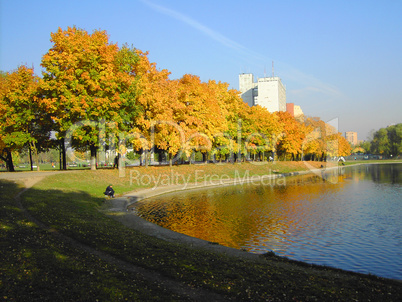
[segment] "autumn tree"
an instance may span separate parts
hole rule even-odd
[[[212,155],[214,161],[218,158],[220,162],[224,159],[231,158],[233,161],[236,158],[240,160],[240,155],[242,152],[241,144],[242,134],[242,125],[241,121],[244,117],[245,113],[250,107],[241,100],[238,90],[229,89],[229,84],[227,83],[210,80],[208,83],[209,87],[214,91],[215,97],[215,102],[219,105],[220,111],[224,119],[221,127],[219,131],[215,131],[214,134]]]
[[[136,150],[143,149],[154,149],[168,153],[170,166],[174,158],[178,159],[183,152],[191,159],[192,151],[202,151],[205,159],[215,139],[215,133],[225,131],[225,118],[217,101],[218,92],[217,87],[211,83],[205,83],[200,81],[199,77],[191,75],[185,75],[179,80],[169,80],[169,74],[166,70],[158,71],[154,63],[150,63],[147,57],[147,53],[138,52],[140,59],[137,67],[138,83],[138,101],[144,109],[143,114],[137,119],[137,128],[132,130],[133,144]]]
[[[126,153],[125,147],[127,135],[138,125],[138,119],[143,113],[143,107],[138,101],[139,90],[138,85],[139,76],[136,68],[139,63],[139,53],[135,48],[124,45],[117,53],[113,62],[115,78],[113,83],[110,84],[114,87],[113,104],[114,102],[115,107],[110,110],[115,110],[112,120],[105,132],[108,137],[107,144],[117,146],[117,151],[119,154],[119,158]]]
[[[282,134],[282,125],[277,115],[270,113],[266,108],[259,106],[253,106],[247,110],[248,116],[242,121],[243,141],[244,146],[248,152],[254,156],[257,155],[260,160],[264,160],[266,152],[271,152],[273,155],[276,151],[276,146],[277,138]]]
[[[307,118],[305,122],[305,126],[307,126],[309,130],[306,133],[306,137],[303,143],[303,153],[306,158],[313,160],[319,160],[324,161],[328,157],[345,156],[350,155],[351,151],[351,146],[343,136],[338,132],[336,128],[317,117],[312,118]]]
[[[139,109],[135,101],[135,75],[133,70],[137,60],[136,51],[124,46],[120,51],[116,44],[109,43],[106,31],[95,30],[92,34],[75,27],[69,27],[65,31],[59,28],[57,32],[51,34],[51,40],[54,46],[43,56],[41,66],[45,68],[41,85],[42,90],[45,96],[43,103],[46,107],[46,111],[51,117],[54,122],[57,136],[60,140],[63,157],[63,169],[66,169],[66,163],[65,140],[70,134],[73,147],[84,149],[88,148],[91,152],[91,168],[95,170],[96,153],[106,135],[105,131],[109,130],[115,133],[119,132],[120,127],[129,127],[131,120],[136,116]]]
[[[336,156],[347,156],[351,154],[351,146],[349,142],[347,141],[345,137],[343,137],[341,133],[337,133],[336,138],[338,146],[337,152]]]
[[[34,152],[37,159],[38,149],[43,146],[44,142],[49,140],[50,135],[49,124],[45,117],[40,110],[40,99],[38,96],[38,77],[34,75],[33,69],[28,68],[25,66],[21,66],[15,71],[1,76],[2,80],[0,103],[1,144],[2,148],[2,153],[1,158],[6,162],[9,172],[14,170],[11,153],[12,150],[21,150],[25,145]]]
[[[278,152],[286,160],[289,154],[291,157],[291,161],[299,158],[302,152],[303,147],[303,143],[306,137],[306,133],[308,132],[308,128],[303,124],[299,122],[291,115],[287,112],[275,112],[279,119],[279,122],[282,126],[282,134],[279,139],[277,144]]]
[[[160,159],[166,153],[171,167],[175,159],[177,161],[184,149],[186,139],[184,131],[181,125],[174,119],[174,112],[178,105],[177,101],[178,87],[178,82],[167,79],[159,83],[157,92],[154,95],[155,102],[150,106],[155,118],[151,120],[150,129],[151,138],[150,142],[154,153],[157,149]],[[145,113],[149,116],[150,112]],[[160,107],[159,107],[160,104],[164,104]]]
[[[250,106],[243,102],[240,96],[240,92],[234,89],[228,89],[228,83],[218,83],[217,96],[216,100],[225,119],[226,129],[223,133],[216,132],[214,140],[214,151],[221,159],[222,157],[227,160],[229,157],[232,162],[239,161],[246,156],[248,152],[246,140],[251,137],[249,136],[255,132],[250,119]]]
[[[183,150],[190,156],[193,151],[201,151],[203,155],[203,160],[206,162],[208,154],[212,149],[215,134],[224,132],[226,128],[225,118],[217,101],[217,92],[214,85],[211,83],[202,82],[198,76],[185,74],[179,81],[179,92],[177,104],[174,109],[174,118],[183,130],[186,138],[186,144]]]
[[[139,151],[141,156],[140,161],[141,165],[145,160],[145,165],[148,166],[149,152],[155,149],[170,151],[171,153],[175,153],[180,149],[181,143],[180,133],[174,123],[173,116],[173,109],[175,105],[177,88],[177,84],[169,80],[169,72],[166,70],[158,70],[155,63],[151,63],[147,57],[148,53],[136,50],[138,61],[134,68],[134,72],[136,76],[137,100],[142,109],[134,125],[127,134],[126,141],[132,145],[135,151]]]
[[[307,134],[306,132],[306,137],[303,142],[303,155],[307,158],[313,160],[324,160],[326,157],[326,147],[328,135],[330,135],[334,133],[324,121],[317,117],[310,118],[306,118],[305,125],[308,129]]]
[[[12,157],[12,149],[6,144],[4,140],[7,133],[4,131],[5,125],[6,120],[2,117],[0,120],[0,157],[5,163],[8,171],[14,171],[14,167]],[[8,85],[8,81],[7,76],[9,75],[5,72],[1,71],[0,74],[0,113],[5,113],[8,109],[7,103],[5,102],[5,98],[9,90]]]

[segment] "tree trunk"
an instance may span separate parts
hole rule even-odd
[[[36,162],[37,162],[37,171],[40,171],[39,160],[39,155],[37,149],[35,148],[34,150]]]
[[[155,154],[154,156],[155,152],[155,147],[151,148],[151,149],[149,153],[150,161],[151,164],[153,164],[155,160]]]
[[[146,149],[144,150],[145,162],[145,166],[147,169],[148,165],[148,150]]]
[[[96,163],[97,147],[94,145],[90,145],[90,149],[91,157],[90,161],[91,163],[91,170],[96,170],[97,166],[96,168],[97,161]]]
[[[144,151],[141,147],[140,152],[140,156],[139,160],[140,160],[139,166],[143,166],[144,164]]]
[[[29,152],[31,164],[31,171],[33,171],[32,153],[32,149],[33,151],[35,156],[35,160],[37,163],[37,171],[40,171],[39,161],[39,157],[37,149],[35,145],[35,143],[31,142],[29,144]]]
[[[15,170],[13,162],[12,155],[11,151],[8,151],[7,157],[8,171],[13,172],[15,172]]]
[[[31,169],[29,170],[33,171],[33,166],[32,153],[30,145],[29,148],[29,153],[30,167]]]
[[[66,153],[65,143],[65,139],[63,138],[60,139],[61,156],[62,162],[60,162],[60,165],[61,169],[66,170],[67,170]]]
[[[9,149],[4,149],[3,152],[6,152],[5,157],[2,155],[0,158],[5,161],[6,165],[6,167],[7,171],[11,172],[15,172],[14,166],[13,163],[11,151],[7,150]]]
[[[62,152],[60,147],[59,154],[59,169],[62,170]]]

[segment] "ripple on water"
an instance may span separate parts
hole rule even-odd
[[[259,187],[248,185],[186,192],[179,195],[168,194],[149,201],[139,202],[136,207],[137,212],[146,219],[185,234],[236,248],[244,248],[251,252],[260,254],[270,251],[297,260],[398,279],[402,279],[402,234],[402,186],[398,175],[402,175],[402,165],[395,165],[390,172],[390,165],[379,165],[346,169],[339,175],[336,183],[323,182],[318,176],[306,176],[290,179],[286,186],[272,187],[274,186]]]

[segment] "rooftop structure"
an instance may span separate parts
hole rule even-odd
[[[255,83],[253,74],[243,74],[245,73],[239,75],[239,89],[241,93],[241,96],[244,102],[251,106],[259,105],[266,108],[270,112],[282,111],[286,111],[286,88],[282,83],[280,77],[266,77],[258,79]]]

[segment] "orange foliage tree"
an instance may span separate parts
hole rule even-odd
[[[132,144],[133,148],[141,153],[141,157],[140,161],[141,165],[145,160],[145,165],[148,165],[149,157],[148,152],[156,148],[162,150],[170,150],[171,153],[175,153],[180,149],[181,141],[180,135],[174,125],[173,110],[177,97],[177,88],[176,83],[170,81],[168,77],[170,73],[166,70],[157,71],[156,64],[149,61],[147,54],[139,50],[136,50],[138,61],[134,68],[136,77],[137,97],[137,103],[141,106],[142,110],[128,134],[127,141]]]
[[[334,127],[324,122],[320,118],[314,117],[316,118],[308,118],[305,123],[309,130],[307,132],[306,137],[303,143],[303,152],[306,159],[317,160],[324,160],[328,157],[346,156],[350,154],[351,151],[349,143],[346,140]]]
[[[21,150],[25,145],[37,155],[37,150],[42,146],[39,144],[49,140],[50,135],[49,124],[46,120],[46,116],[42,115],[40,110],[38,94],[38,77],[34,75],[33,69],[28,68],[25,66],[21,66],[12,73],[3,74],[1,77],[0,102],[0,126],[1,153],[0,157],[5,161],[9,171],[14,171],[11,153],[14,150]]]
[[[312,118],[306,118],[305,124],[309,130],[303,143],[303,154],[305,159],[316,160],[323,160],[326,155],[326,144],[328,135],[326,129],[326,123],[319,118],[314,117]]]
[[[280,121],[276,115],[269,112],[266,108],[259,106],[255,106],[248,109],[249,114],[250,128],[248,128],[254,132],[249,133],[247,137],[244,137],[244,144],[246,149],[253,155],[258,155],[259,160],[264,160],[265,156],[265,152],[271,152],[271,154],[274,154],[276,150],[276,141],[281,135],[283,129],[282,125]],[[247,131],[247,128],[244,129]]]
[[[261,106],[250,107],[243,102],[238,91],[228,88],[229,84],[214,81],[202,82],[198,76],[187,74],[176,80],[169,80],[169,71],[156,69],[156,64],[149,61],[148,54],[125,45],[121,48],[109,42],[109,37],[105,31],[96,30],[91,34],[74,26],[51,34],[52,46],[42,59],[43,77],[39,82],[28,69],[21,69],[19,75],[2,75],[0,112],[4,114],[1,120],[0,149],[9,155],[12,145],[21,146],[28,143],[34,149],[38,140],[32,132],[36,129],[45,134],[47,129],[32,125],[46,124],[32,121],[39,116],[51,121],[52,130],[56,131],[63,157],[62,167],[66,169],[65,139],[71,138],[72,147],[80,151],[91,150],[91,168],[95,168],[97,149],[110,148],[119,143],[118,152],[123,153],[123,145],[128,144],[141,154],[141,164],[150,162],[149,152],[157,151],[160,156],[167,154],[170,164],[184,153],[191,160],[192,152],[201,151],[206,161],[209,155],[215,161],[230,158],[232,162],[251,156],[263,160],[270,153],[285,159],[299,159],[302,153],[306,159],[323,160],[327,157],[347,155],[350,150],[344,139],[335,129],[318,118],[307,118],[305,122],[298,121],[286,112],[271,113]],[[18,120],[23,120],[25,113],[25,119],[24,128],[16,129]],[[31,111],[23,106],[28,103],[37,109]],[[14,115],[19,111],[17,120]],[[2,155],[5,160],[8,155]]]
[[[112,122],[116,125],[123,126],[128,123],[130,119],[134,119],[139,108],[135,102],[135,89],[133,68],[137,60],[134,51],[126,47],[120,50],[116,44],[109,44],[107,32],[95,30],[91,35],[84,30],[69,26],[67,30],[60,29],[56,32],[51,34],[52,48],[43,56],[41,66],[45,68],[41,85],[44,96],[43,101],[46,111],[51,117],[55,124],[55,129],[60,140],[63,156],[63,168],[66,169],[66,159],[64,145],[64,141],[67,135],[71,135],[73,147],[84,149],[88,148],[91,152],[91,168],[95,170],[96,151],[101,146],[101,142],[105,135],[102,131],[105,123]],[[118,127],[110,126],[106,128],[118,131]]]
[[[214,139],[216,133],[223,133],[226,129],[225,119],[218,102],[216,101],[215,86],[211,83],[201,82],[199,76],[185,75],[179,80],[179,92],[177,105],[174,109],[175,115],[175,120],[180,126],[183,129],[186,141],[184,148],[184,152],[190,157],[190,164],[192,151],[201,151],[204,156],[204,161],[206,161],[208,152],[211,151]]]
[[[208,83],[215,93],[215,100],[219,106],[224,120],[220,131],[215,131],[213,143],[213,149],[211,153],[213,160],[219,159],[220,163],[223,159],[227,160],[229,158],[232,160],[236,159],[240,160],[241,155],[243,151],[241,142],[242,138],[242,121],[246,116],[246,112],[249,108],[249,106],[243,102],[237,90],[232,89],[228,89],[229,84],[220,82],[210,81]]]
[[[278,154],[286,160],[290,154],[291,160],[296,160],[301,158],[303,142],[305,140],[306,134],[308,130],[306,126],[298,121],[292,116],[287,112],[276,112],[276,116],[279,118],[279,122],[282,127],[282,134],[279,139],[277,143]]]

